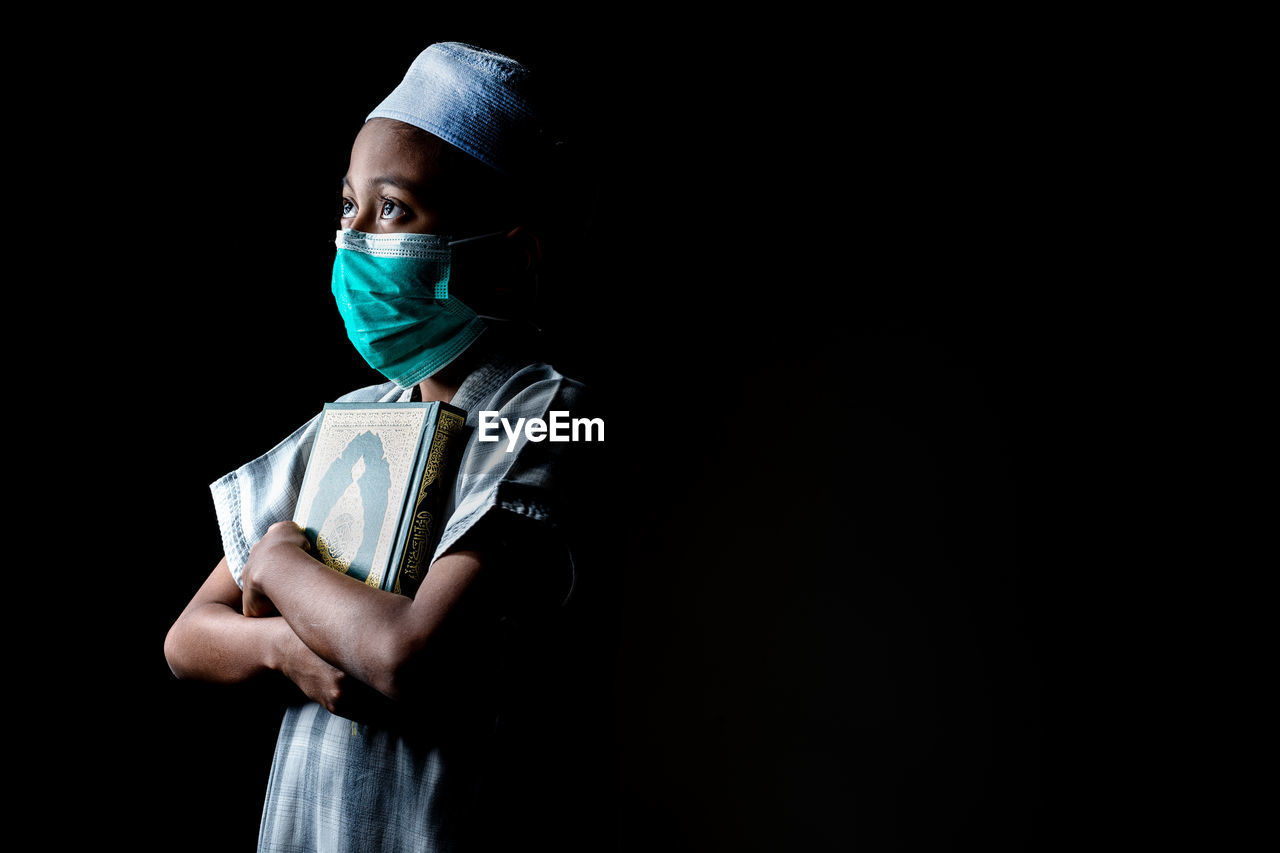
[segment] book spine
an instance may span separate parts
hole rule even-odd
[[[461,410],[441,404],[439,409],[416,492],[412,494],[412,510],[402,537],[399,560],[384,587],[397,594],[413,597],[428,569],[430,560],[444,521],[443,515],[448,490],[452,488],[456,465],[463,443],[462,436],[466,416]]]

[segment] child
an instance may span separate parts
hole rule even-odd
[[[290,518],[318,421],[314,418],[274,449],[211,485],[226,554],[173,625],[165,641],[165,654],[176,676],[233,684],[273,670],[289,678],[309,700],[288,708],[276,747],[259,837],[259,850],[461,850],[505,848],[505,833],[573,850],[575,819],[553,805],[574,796],[555,779],[559,769],[574,767],[573,726],[565,711],[573,649],[561,627],[582,564],[574,542],[578,444],[528,441],[477,442],[477,417],[483,410],[508,421],[581,411],[584,387],[548,365],[523,357],[510,328],[527,308],[542,248],[532,198],[545,143],[529,90],[530,71],[509,57],[451,42],[423,50],[395,90],[373,111],[354,141],[344,187],[332,289],[353,345],[388,381],[344,395],[345,401],[446,401],[467,411],[470,430],[434,560],[414,598],[387,593],[332,571],[311,556],[306,538]]]

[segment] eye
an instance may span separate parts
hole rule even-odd
[[[356,211],[356,205],[349,199],[344,198],[342,201],[341,210],[341,218],[345,219],[354,216]]]
[[[381,219],[397,219],[404,215],[406,211],[397,203],[389,199],[383,199],[381,210]]]

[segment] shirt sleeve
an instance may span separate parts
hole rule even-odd
[[[555,527],[565,520],[573,452],[572,423],[584,396],[583,384],[563,376],[547,365],[535,365],[515,373],[497,392],[468,411],[467,424],[471,431],[458,469],[449,520],[435,550],[434,559],[446,553],[485,517],[493,513],[508,513],[544,525]],[[540,439],[531,439],[523,426],[536,417],[549,425],[554,417],[563,425],[554,439],[550,431]],[[498,427],[487,432],[496,441],[482,441],[479,428],[481,415]],[[579,426],[580,441],[585,430]]]
[[[308,459],[318,431],[320,418],[318,414],[268,452],[213,482],[210,487],[226,559],[232,575],[238,585],[251,548],[274,523],[291,519],[294,514]],[[340,397],[339,401],[391,401],[403,396],[403,392],[390,383],[368,387]]]
[[[238,585],[251,548],[274,523],[292,518],[310,451],[320,421],[318,416],[305,424],[269,452],[217,480],[210,486],[226,558],[232,575]]]

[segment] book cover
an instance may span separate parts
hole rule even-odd
[[[464,411],[441,402],[421,403],[326,403],[305,473],[294,518],[312,543],[314,556],[333,569],[375,587],[412,597],[423,577],[442,524],[447,490],[451,488],[465,420]]]

